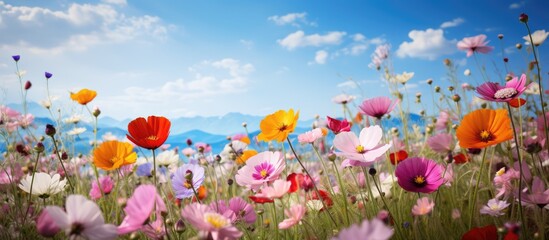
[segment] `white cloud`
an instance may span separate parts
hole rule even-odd
[[[523,7],[525,2],[523,1],[517,3],[513,3],[509,5],[509,9],[518,9],[522,7],[522,5]]]
[[[315,57],[315,62],[318,64],[325,64],[329,54],[328,53],[328,52],[324,50],[320,50],[316,52]]]
[[[449,21],[445,22],[440,25],[440,29],[441,28],[445,29],[443,28],[455,27],[460,25],[466,21],[462,18],[456,18],[451,21]]]
[[[396,53],[400,58],[408,57],[432,60],[434,60],[438,57],[443,55],[450,54],[456,51],[456,46],[457,40],[449,40],[444,37],[443,29],[428,29],[424,31],[420,30],[413,30],[409,32],[408,37],[413,40],[410,42],[405,42],[401,43]]]
[[[310,35],[306,35],[303,31],[300,30],[290,34],[283,39],[276,40],[281,46],[287,48],[288,50],[292,50],[299,47],[312,46],[317,46],[315,47],[326,45],[337,45],[341,43],[342,39],[346,34],[345,32],[336,31],[330,32],[324,35],[314,34]]]
[[[365,40],[366,38],[365,36],[359,33],[358,34],[354,34],[353,37],[352,35],[353,41],[360,42]]]
[[[102,2],[115,5],[125,6],[127,5],[127,1],[125,0],[102,0]]]
[[[255,70],[253,65],[249,63],[243,64],[239,61],[231,58],[227,58],[217,61],[203,61],[202,63],[192,66],[188,70],[193,76],[189,81],[182,78],[172,81],[168,81],[158,88],[134,87],[125,88],[123,95],[114,97],[110,100],[118,102],[140,102],[145,104],[154,103],[169,103],[175,101],[202,99],[206,97],[241,92],[246,92],[248,83],[248,76]]]
[[[241,39],[239,42],[243,45],[248,49],[252,49],[254,45],[254,42],[250,40]]]
[[[306,18],[307,13],[305,12],[301,12],[303,13],[290,13],[283,16],[280,16],[276,15],[268,17],[268,20],[273,21],[275,24],[280,25],[285,25],[290,24],[294,26],[299,26],[298,22],[309,25],[314,25],[313,23],[309,23]]]
[[[146,15],[140,16],[128,16],[115,10],[112,5],[102,4],[81,4],[73,3],[64,10],[54,10],[47,8],[9,5],[0,1],[0,17],[4,20],[0,27],[2,31],[6,33],[0,41],[0,49],[26,49],[33,53],[51,53],[55,54],[67,51],[83,51],[94,45],[105,44],[122,43],[137,39],[148,39],[161,40],[166,38],[169,27],[165,26],[159,17]]]
[[[349,88],[353,89],[357,88],[357,84],[356,82],[352,80],[350,80],[337,84],[337,87],[342,88]]]

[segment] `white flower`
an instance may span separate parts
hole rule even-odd
[[[526,89],[524,92],[526,94],[539,95],[540,93],[540,88],[538,83],[534,82],[532,82]]]
[[[105,224],[101,211],[95,202],[91,201],[80,195],[71,195],[67,197],[65,207],[66,205],[66,212],[58,206],[47,206],[45,209],[56,224],[60,229],[64,230],[69,239],[77,239],[82,238],[91,240],[116,239],[118,234],[116,226],[111,224]]]
[[[238,140],[233,140],[230,144],[226,144],[222,152],[219,154],[222,162],[227,162],[227,161],[231,162],[237,159],[234,158],[237,157],[241,155],[246,150],[248,145],[247,144],[243,142]]]
[[[506,214],[502,211],[510,205],[510,204],[505,201],[501,201],[496,199],[490,199],[487,204],[480,209],[480,213],[483,214],[487,214],[494,217],[500,216]]]
[[[41,172],[36,172],[33,183],[32,180],[32,175],[28,175],[22,179],[19,185],[19,188],[28,193],[30,193],[31,183],[32,181],[32,194],[37,195],[42,198],[46,198],[53,194],[59,193],[64,190],[66,183],[66,179],[60,181],[60,175],[58,174],[51,176],[49,174]]]
[[[394,82],[399,83],[405,84],[408,81],[413,77],[415,73],[413,72],[407,73],[409,72],[404,72],[401,74],[395,75],[393,79],[394,79]]]
[[[82,127],[80,128],[76,128],[76,127],[66,133],[69,135],[77,135],[81,134],[86,131],[86,128]]]
[[[549,35],[549,32],[547,32],[544,30],[537,30],[531,35],[534,45],[537,46],[541,45],[546,39]],[[522,38],[527,41],[526,42],[525,44],[530,44],[530,37],[531,36],[527,35]]]
[[[79,115],[74,115],[68,118],[64,119],[64,122],[68,124],[76,124],[82,120],[82,117]]]
[[[470,69],[466,69],[464,72],[465,77],[466,76],[470,76],[471,74],[471,70]]]
[[[176,151],[171,150],[167,150],[162,152],[156,156],[156,164],[160,166],[169,166],[169,165],[177,163],[179,160],[179,156]]]
[[[341,94],[336,96],[331,100],[334,102],[338,104],[345,104],[350,102],[354,100],[357,97],[350,95],[345,94]]]

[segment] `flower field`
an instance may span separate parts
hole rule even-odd
[[[0,190],[2,194],[0,225],[1,239],[342,239],[545,239],[549,237],[549,146],[546,142],[549,131],[549,114],[547,110],[547,73],[543,73],[538,53],[549,33],[542,31],[530,32],[527,14],[521,14],[518,21],[525,27],[527,45],[515,47],[526,55],[525,71],[507,69],[508,58],[499,63],[507,70],[496,81],[485,62],[474,61],[483,82],[473,85],[466,82],[470,71],[458,77],[456,64],[447,59],[443,62],[450,80],[449,87],[443,90],[434,80],[427,80],[433,99],[409,93],[405,84],[414,76],[414,72],[394,73],[389,45],[379,45],[372,56],[371,66],[390,89],[392,96],[372,96],[363,100],[344,93],[331,99],[343,109],[340,116],[318,116],[312,126],[297,126],[301,111],[291,108],[279,110],[265,116],[259,123],[259,134],[251,134],[245,122],[237,134],[228,137],[223,150],[215,152],[208,143],[198,143],[189,138],[182,146],[165,144],[172,131],[172,122],[165,116],[141,116],[128,123],[125,138],[97,135],[102,108],[90,106],[101,90],[83,89],[65,96],[86,113],[94,133],[89,152],[76,152],[73,141],[86,130],[78,127],[79,119],[71,120],[55,112],[51,98],[42,105],[51,113],[51,123],[35,124],[33,113],[27,111],[27,93],[33,83],[23,81],[19,69],[28,59],[17,54],[12,57],[20,89],[11,89],[21,93],[22,112],[4,105],[0,106],[0,144],[5,145],[0,167]],[[481,54],[493,54],[496,50],[487,39],[495,36],[478,35],[463,38],[455,47],[472,59]],[[431,100],[438,114],[430,116],[421,111],[421,125],[410,119],[410,106]],[[55,81],[55,75],[46,71],[44,82]],[[308,127],[308,131],[297,134],[296,127]],[[396,120],[396,126],[387,126],[387,120]]]

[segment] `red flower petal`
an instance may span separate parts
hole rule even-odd
[[[510,106],[514,108],[518,108],[522,106],[526,103],[526,100],[521,98],[516,98],[512,99],[508,102]]]
[[[462,236],[461,240],[498,240],[498,236],[497,229],[494,225],[487,225],[489,226],[473,228]]]
[[[395,153],[391,153],[390,156],[390,160],[393,165],[394,165],[408,158],[408,154],[405,150],[401,150]]]

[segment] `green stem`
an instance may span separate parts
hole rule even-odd
[[[518,202],[519,204],[519,213],[521,221],[524,226],[525,230],[526,230],[527,225],[525,220],[524,217],[522,205],[522,182],[524,175],[523,176],[523,171],[522,160],[519,147],[519,143],[516,130],[514,123],[513,117],[511,112],[511,108],[509,103],[507,103],[508,113],[510,118],[513,131],[514,139],[515,143],[515,147],[519,164],[519,175],[520,173],[519,180]]]
[[[480,170],[479,171],[479,176],[478,174],[476,185],[473,191],[473,197],[471,203],[470,201],[471,208],[469,222],[469,229],[472,228],[472,224],[475,211],[476,204],[477,200],[477,194],[480,183],[482,172],[485,164],[486,154],[486,149],[483,149],[483,154],[481,162]]]
[[[58,150],[57,142],[56,141],[54,136],[51,136],[53,142],[55,153],[56,151],[56,156],[57,156],[62,167],[66,178],[71,188],[71,190],[74,194],[74,187],[71,181],[64,165],[60,154]]]
[[[350,223],[349,213],[348,205],[347,196],[342,180],[341,182],[341,177],[336,165],[334,161],[333,163],[333,167],[335,172],[336,172],[339,186],[342,194],[342,198],[344,202],[344,210],[346,219],[346,223],[347,227]]]

